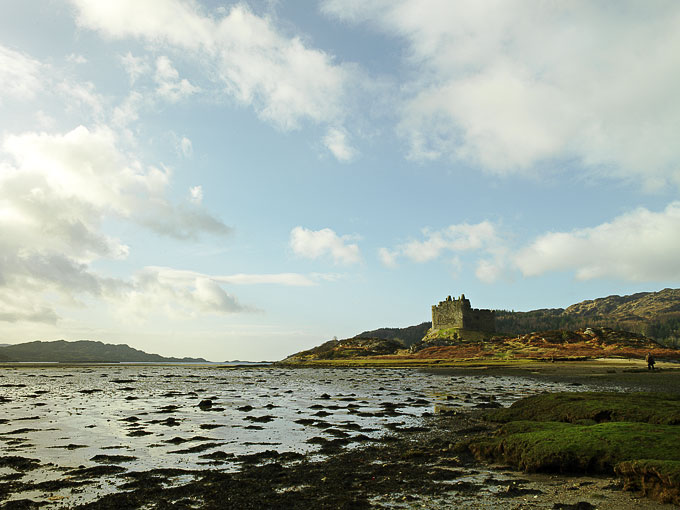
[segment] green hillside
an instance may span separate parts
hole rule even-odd
[[[665,289],[658,292],[646,292],[625,296],[614,295],[593,300],[587,300],[570,306],[565,309],[543,309],[526,312],[519,312],[500,310],[496,311],[496,328],[498,332],[509,334],[523,334],[527,332],[559,329],[576,330],[591,327],[608,327],[616,330],[627,331],[654,339],[666,345],[675,347],[680,344],[680,289]]]

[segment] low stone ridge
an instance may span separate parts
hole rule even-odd
[[[406,346],[401,342],[397,340],[388,340],[376,338],[352,338],[341,340],[332,340],[312,349],[300,352],[292,355],[283,360],[282,363],[291,362],[297,362],[317,360],[336,360],[362,357],[381,356],[393,354],[405,349]]]
[[[201,358],[186,358],[164,357],[157,354],[151,354],[132,348],[125,344],[105,344],[101,342],[84,340],[71,342],[60,340],[49,342],[36,341],[0,347],[0,361],[9,362],[50,362],[73,363],[98,362],[207,362]]]

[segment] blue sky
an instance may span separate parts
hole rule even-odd
[[[151,352],[212,359],[276,359],[326,340],[384,326],[407,326],[429,320],[430,304],[464,292],[476,307],[522,310],[567,306],[584,299],[676,287],[680,278],[680,99],[680,32],[680,5],[676,2],[500,2],[395,0],[370,2],[349,0],[242,2],[163,0],[102,2],[95,0],[48,1],[0,2],[0,342],[91,339],[126,344]]]

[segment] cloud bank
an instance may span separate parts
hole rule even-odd
[[[464,252],[480,253],[483,258],[478,260],[475,274],[481,280],[488,283],[495,281],[501,274],[501,268],[504,264],[506,249],[495,225],[488,221],[484,221],[476,224],[463,223],[451,225],[441,230],[433,230],[428,228],[422,229],[423,240],[412,240],[393,249],[381,248],[378,253],[380,261],[387,267],[397,267],[399,258],[403,257],[417,263],[426,263],[440,258],[446,254],[452,257],[452,261],[457,268],[461,265],[457,255]]]
[[[225,15],[213,15],[194,2],[177,0],[165,0],[101,2],[97,0],[73,0],[79,26],[97,31],[108,38],[138,38],[157,49],[164,48],[186,55],[203,67],[206,79],[241,104],[253,107],[261,118],[284,130],[299,128],[303,122],[332,125],[335,130],[342,124],[348,85],[355,79],[352,67],[336,63],[332,55],[307,46],[300,38],[286,35],[276,27],[271,19],[254,14],[243,3],[232,6]],[[167,56],[156,60],[156,77],[159,92],[172,102],[195,92],[197,86],[181,79]],[[145,61],[128,54],[123,60],[133,82],[151,68]],[[330,149],[340,160],[347,159],[348,151],[336,134]]]
[[[102,276],[91,268],[97,260],[126,259],[130,248],[122,241],[104,233],[103,222],[110,217],[138,223],[158,234],[181,239],[194,239],[205,234],[225,236],[231,230],[222,221],[197,208],[173,204],[165,197],[170,175],[168,170],[145,164],[121,150],[115,131],[103,126],[92,129],[80,126],[66,133],[52,134],[31,132],[6,136],[2,142],[0,156],[0,248],[3,257],[0,272],[0,300],[3,320],[13,321],[22,320],[53,322],[57,320],[56,305],[77,305],[84,296],[118,300],[140,291],[140,287],[128,281]],[[209,293],[204,285],[196,296],[205,298]],[[219,306],[226,307],[226,300]]]
[[[578,229],[568,232],[551,232],[539,237],[514,256],[514,263],[524,276],[538,276],[553,271],[574,271],[577,279],[586,280],[601,278],[611,278],[639,282],[653,281],[680,280],[680,202],[673,202],[659,213],[640,208],[617,217],[611,221],[591,228]]]
[[[30,99],[42,88],[42,82],[40,76],[43,65],[30,57],[0,45],[0,106],[3,102],[3,98]]]
[[[408,141],[410,157],[427,160],[445,157],[472,163],[490,172],[501,174],[535,172],[556,160],[577,161],[598,175],[639,180],[651,188],[680,183],[680,145],[675,142],[680,128],[680,103],[676,100],[680,83],[680,37],[680,3],[619,1],[615,7],[605,2],[446,1],[436,0],[424,7],[419,0],[380,0],[372,2],[353,0],[325,0],[322,8],[328,15],[347,22],[368,24],[391,36],[401,39],[406,46],[404,64],[409,80],[404,84],[398,131]]]

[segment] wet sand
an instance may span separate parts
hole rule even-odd
[[[604,390],[616,390],[622,388],[632,391],[641,391],[675,393],[680,393],[680,364],[669,362],[657,362],[653,371],[648,370],[644,360],[616,359],[611,358],[586,361],[548,363],[550,362],[538,362],[518,365],[486,366],[459,368],[454,367],[423,369],[428,372],[444,375],[488,375],[526,378],[537,381],[576,385],[585,385]]]
[[[231,370],[165,367],[91,367],[43,368],[17,367],[0,369],[0,508],[513,508],[565,508],[584,501],[596,508],[672,508],[622,491],[616,479],[520,474],[495,466],[484,466],[456,450],[454,444],[463,437],[490,433],[489,426],[475,416],[484,409],[507,405],[520,397],[544,391],[600,389],[680,391],[678,365],[658,365],[662,369],[651,374],[639,361],[538,364],[534,366],[428,370],[390,369],[255,369]]]

